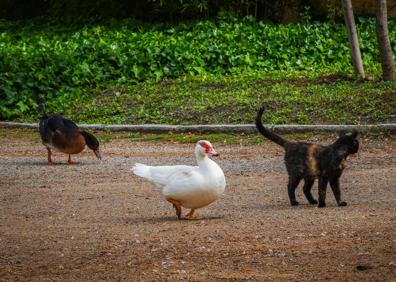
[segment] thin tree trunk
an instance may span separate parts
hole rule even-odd
[[[352,60],[353,65],[355,70],[363,80],[365,76],[361,55],[358,37],[357,35],[356,26],[354,18],[351,0],[342,0],[342,3],[344,11],[344,15],[347,28],[350,48]]]
[[[258,5],[258,0],[256,0],[255,5],[255,9],[254,16],[257,21],[257,17]]]
[[[387,11],[386,0],[376,0],[376,24],[377,38],[380,51],[381,62],[383,74],[383,80],[396,80],[396,75],[394,63],[393,55],[388,34]]]

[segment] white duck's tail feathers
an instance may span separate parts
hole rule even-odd
[[[139,163],[135,163],[132,168],[133,173],[141,177],[142,177],[146,178],[151,179],[151,176],[150,167],[146,165]]]
[[[195,167],[182,165],[166,166],[150,166],[139,163],[135,163],[131,170],[137,175],[155,183],[157,186],[162,187],[166,185],[171,181],[179,176],[186,177],[186,175],[190,175],[191,171],[195,169]]]

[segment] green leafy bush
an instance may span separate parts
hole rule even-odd
[[[117,20],[96,21],[92,19],[69,22],[39,20],[19,22],[0,21],[0,119],[12,119],[36,109],[39,100],[51,101],[55,98],[60,101],[59,97],[78,97],[79,93],[98,88],[105,88],[109,85],[125,85],[148,81],[159,81],[165,78],[175,78],[187,75],[222,74],[262,71],[305,71],[320,72],[324,71],[343,72],[351,69],[350,58],[347,37],[344,25],[333,23],[309,23],[289,25],[273,25],[254,21],[251,17],[240,21],[231,17],[214,21],[206,21],[183,23],[173,26],[140,24],[133,20]],[[375,23],[372,19],[364,19],[358,24],[365,66],[369,68],[378,68],[378,51],[376,46]],[[390,35],[392,46],[396,47],[396,30],[394,22],[390,22]]]

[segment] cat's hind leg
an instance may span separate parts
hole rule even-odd
[[[318,203],[317,200],[314,199],[311,193],[311,190],[315,180],[313,177],[309,176],[304,178],[304,182],[303,191],[305,196],[310,204],[316,204]]]
[[[289,195],[290,204],[293,206],[299,205],[299,203],[297,200],[296,202],[295,191],[298,185],[301,180],[301,177],[299,177],[289,176],[288,189],[288,197]]]

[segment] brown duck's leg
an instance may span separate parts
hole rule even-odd
[[[50,149],[48,148],[47,147],[48,159],[48,165],[52,165],[53,163],[51,157],[52,153]]]
[[[166,200],[171,203],[172,203],[176,211],[176,216],[177,214],[178,219],[181,219],[181,213],[182,211],[181,206],[181,202],[177,200],[171,198],[167,198]]]
[[[186,214],[186,217],[191,220],[193,220],[197,219],[197,215],[195,211],[195,209],[191,209],[191,210],[190,212]]]
[[[77,162],[73,162],[71,159],[71,155],[69,154],[68,160],[67,163],[70,164],[77,164]]]

